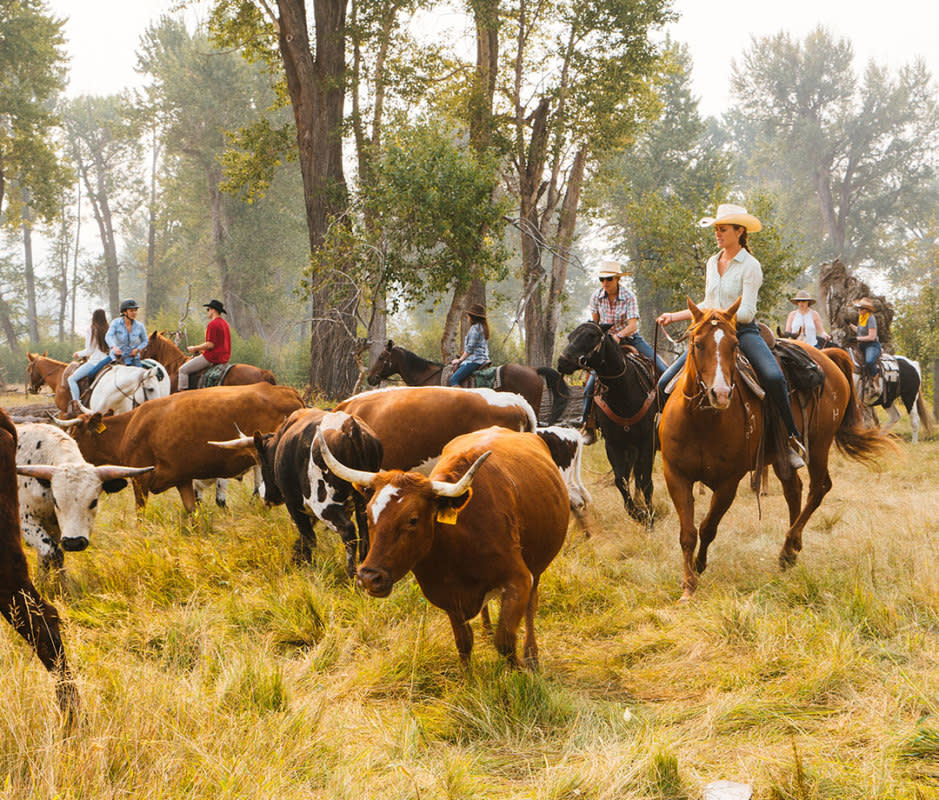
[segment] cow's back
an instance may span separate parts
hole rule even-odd
[[[413,469],[438,456],[446,444],[456,436],[492,426],[498,426],[515,431],[532,430],[533,414],[525,399],[510,393],[441,387],[409,387],[377,390],[356,395],[339,404],[335,410],[351,414],[367,422],[384,447],[382,469]]]
[[[308,467],[311,448],[318,426],[327,412],[316,407],[295,411],[284,424],[277,437],[274,454],[274,471],[275,479],[286,503],[298,509],[302,508],[304,496],[309,496],[310,486]]]
[[[533,574],[539,575],[562,548],[569,521],[569,502],[567,488],[546,444],[536,434],[512,432],[497,428],[490,428],[457,437],[445,447],[440,459],[430,476],[432,480],[451,482],[458,481],[480,455],[488,450],[493,453],[482,466],[472,482],[473,495],[458,517],[458,525],[471,550],[491,536],[517,535],[526,565]],[[437,522],[438,528],[453,527]]]
[[[258,384],[190,390],[147,402],[134,411],[121,442],[122,463],[132,466],[156,466],[152,477],[142,479],[150,491],[159,492],[177,483],[180,475],[194,479],[203,478],[234,477],[256,464],[250,453],[234,454],[222,448],[208,446],[207,442],[230,439],[240,429],[246,433],[275,431],[294,410],[304,407],[299,395],[293,387]]]

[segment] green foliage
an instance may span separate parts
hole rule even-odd
[[[466,285],[474,273],[493,280],[506,276],[506,252],[500,239],[487,232],[501,229],[505,205],[492,197],[498,177],[495,161],[460,144],[455,133],[435,120],[412,125],[402,124],[389,136],[373,166],[373,181],[361,187],[358,207],[363,214],[344,225],[333,225],[323,246],[312,258],[309,275],[337,268],[369,286],[387,286],[390,309],[416,304],[457,284]]]
[[[781,199],[781,210],[790,227],[806,232],[806,262],[838,256],[854,264],[869,262],[883,264],[894,272],[905,265],[896,263],[897,248],[908,238],[917,239],[934,211],[939,194],[935,180],[939,139],[939,105],[932,79],[922,62],[914,62],[893,74],[871,62],[860,77],[855,74],[851,44],[820,27],[798,42],[785,33],[755,40],[736,67],[733,77],[735,108],[729,119],[746,183],[761,185]]]
[[[59,211],[59,193],[71,180],[70,170],[56,154],[55,131],[58,121],[52,109],[58,93],[64,88],[66,55],[63,31],[64,20],[54,18],[44,0],[5,0],[0,5],[0,211],[4,200],[2,185],[14,181],[29,194],[30,208],[43,219],[52,219]],[[21,211],[20,200],[13,194],[5,221],[12,226],[18,224]]]

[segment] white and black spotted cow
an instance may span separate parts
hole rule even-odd
[[[41,423],[23,423],[16,426],[18,439],[17,458],[20,521],[24,540],[38,552],[40,569],[61,568],[65,562],[63,550],[78,551],[87,548],[96,514],[100,492],[115,492],[127,485],[127,478],[150,471],[153,467],[137,468],[110,465],[94,466],[84,460],[75,441],[62,431],[52,425]]]
[[[315,408],[294,411],[274,433],[244,436],[225,442],[208,442],[221,447],[253,449],[263,475],[259,490],[262,500],[271,505],[284,503],[300,534],[294,546],[293,560],[297,563],[310,562],[316,541],[312,518],[320,519],[339,534],[346,548],[347,572],[354,577],[358,560],[364,559],[368,548],[367,526],[364,515],[365,501],[350,485],[327,470],[314,435],[321,427],[333,452],[343,451],[345,463],[356,463],[361,470],[378,471],[382,460],[382,445],[369,427],[351,415],[341,412],[328,412]]]
[[[590,534],[587,506],[592,500],[590,493],[583,483],[581,475],[582,457],[584,443],[583,438],[579,431],[570,427],[556,426],[549,426],[536,429],[535,433],[547,444],[553,460],[559,469],[568,491],[570,507],[588,538]]]

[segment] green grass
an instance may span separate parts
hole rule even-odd
[[[595,495],[591,539],[576,530],[543,578],[537,626],[542,672],[509,671],[478,623],[471,670],[461,670],[446,615],[426,602],[410,576],[381,601],[353,589],[344,575],[344,552],[335,535],[323,528],[311,567],[290,565],[294,530],[283,508],[263,509],[251,499],[248,485],[233,484],[227,512],[209,505],[189,520],[174,493],[156,496],[138,521],[130,492],[105,497],[89,550],[67,555],[65,579],[42,586],[64,619],[64,637],[82,697],[82,719],[72,731],[62,730],[49,676],[7,625],[0,641],[0,798],[389,798],[487,798],[693,800],[711,780],[751,782],[758,800],[916,800],[939,795],[939,444],[900,442],[900,454],[875,473],[836,457],[833,490],[809,524],[796,568],[781,574],[776,560],[784,535],[785,503],[774,481],[758,515],[756,502],[745,486],[720,529],[694,601],[679,605],[681,561],[674,515],[657,466],[655,500],[661,518],[651,532],[626,520],[600,445],[588,451],[584,477]]]

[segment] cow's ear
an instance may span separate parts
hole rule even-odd
[[[114,493],[119,491],[126,487],[128,482],[123,478],[115,478],[107,480],[102,483],[102,489],[108,493]]]
[[[451,525],[456,524],[459,514],[469,502],[472,496],[472,486],[464,494],[457,497],[446,497],[440,496],[436,497],[437,505],[436,520],[441,523]]]

